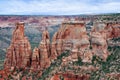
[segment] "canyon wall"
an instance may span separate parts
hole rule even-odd
[[[106,24],[103,26],[93,26],[90,33],[87,33],[85,23],[78,23],[80,22],[74,23],[62,23],[59,29],[53,36],[51,43],[50,44],[50,39],[49,32],[46,30],[45,29],[42,33],[42,39],[40,42],[39,46],[34,48],[33,52],[32,52],[30,43],[27,37],[25,36],[24,31],[24,23],[22,22],[18,22],[20,23],[16,23],[16,27],[14,31],[13,32],[11,43],[8,49],[7,49],[5,62],[4,63],[4,68],[7,69],[15,68],[20,69],[25,69],[30,68],[33,72],[36,71],[42,71],[49,67],[52,61],[53,61],[58,58],[57,57],[61,55],[62,52],[66,50],[70,50],[70,55],[67,57],[62,58],[63,63],[67,63],[71,61],[78,61],[78,57],[82,59],[82,62],[86,62],[91,63],[92,59],[92,58],[94,55],[98,56],[105,61],[110,54],[108,50],[107,51],[108,46],[108,42],[110,39],[120,37],[120,25],[118,24]],[[54,80],[53,78],[52,80]]]
[[[24,23],[20,22],[22,23],[17,23],[16,26],[15,30],[14,30],[10,46],[9,47],[7,50],[5,61],[4,66],[4,68],[12,68],[10,67],[25,68],[26,66],[30,66],[30,60],[32,52],[31,50],[31,46],[29,42],[27,37],[25,37],[24,30]]]

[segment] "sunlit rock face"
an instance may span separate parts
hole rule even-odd
[[[7,50],[5,62],[4,64],[4,68],[12,68],[10,67],[24,68],[28,66],[30,66],[30,62],[31,52],[31,46],[29,42],[27,37],[25,37],[24,32],[24,23],[20,22],[18,23],[16,23],[16,27],[14,31],[13,32],[12,40],[10,45],[8,49]]]
[[[107,49],[108,47],[108,43],[110,39],[116,38],[120,37],[120,32],[119,34],[120,30],[120,24],[116,23],[98,23],[96,24],[95,24],[90,34],[90,37],[92,49],[93,54],[98,56],[102,58],[104,60],[106,60],[109,54],[110,54]]]
[[[31,68],[34,72],[35,71],[39,69],[38,68],[40,69],[40,55],[39,50],[36,46],[33,51],[32,57]]]
[[[71,50],[71,56],[69,56],[69,60],[71,57],[71,60],[77,60],[78,56],[78,55],[82,55],[82,57],[80,56],[83,60],[84,61],[86,62],[89,61],[90,57],[91,58],[90,56],[88,57],[87,54],[91,54],[91,51],[89,51],[89,47],[90,45],[89,41],[89,37],[86,32],[85,24],[83,23],[63,23],[60,28],[57,32],[57,33],[54,34],[52,41],[52,48],[51,52],[53,52],[50,54],[54,55],[54,57],[59,55],[65,50]],[[86,58],[87,56],[88,58]],[[84,52],[85,51],[87,52]]]
[[[48,31],[44,30],[46,31],[43,31],[42,38],[42,42],[41,40],[38,49],[36,46],[34,49],[32,54],[31,47],[31,46],[29,42],[27,37],[25,37],[24,30],[24,23],[22,22],[18,22],[20,23],[16,23],[16,27],[14,31],[13,32],[12,40],[10,45],[8,49],[7,48],[6,58],[4,64],[4,68],[6,69],[10,68],[9,69],[14,67],[15,68],[19,69],[24,68],[24,69],[30,67],[30,69],[34,71],[44,69],[48,67],[49,65],[50,67],[50,59],[49,59],[51,54],[50,45],[50,40]]]
[[[39,48],[35,47],[33,51],[32,57],[32,61],[31,68],[33,71],[46,69],[49,65],[50,67],[50,40],[48,31],[44,30],[46,31],[43,31],[42,36],[42,40],[40,41]]]
[[[46,31],[43,31],[42,36],[42,41],[41,41],[39,46],[40,56],[40,65],[42,69],[47,68],[49,65],[50,67],[50,58],[49,60],[50,56],[50,39],[48,31],[44,30]]]
[[[120,23],[107,23],[105,28],[107,35],[108,40],[109,39],[116,38],[120,37]]]
[[[108,49],[107,41],[104,37],[104,35],[107,35],[104,33],[96,32],[92,32],[91,35],[91,40],[92,50],[93,54],[98,56],[105,60],[106,60],[107,57],[109,53],[108,54],[107,47]]]
[[[90,34],[91,39],[91,43],[92,49],[93,54],[99,56],[100,57],[104,60],[106,60],[107,56],[109,55],[109,53],[107,49],[108,48],[107,41],[107,34],[105,30],[105,26],[107,25],[103,24],[99,24],[95,26],[94,27],[92,31],[91,32],[91,36]]]
[[[27,68],[23,70],[31,69],[30,70],[30,72],[38,72],[37,77],[43,76],[42,75],[43,71],[45,71],[49,67],[51,67],[51,62],[52,62],[56,61],[58,56],[61,56],[62,52],[63,52],[66,50],[70,50],[70,55],[66,56],[68,57],[62,56],[62,60],[57,59],[60,61],[61,61],[60,68],[64,66],[69,66],[68,64],[70,63],[70,67],[74,61],[78,61],[78,58],[81,58],[82,62],[89,63],[91,63],[93,55],[94,55],[98,56],[104,60],[106,60],[109,54],[110,54],[107,49],[108,47],[108,42],[110,39],[120,37],[120,25],[118,24],[102,24],[99,23],[93,26],[91,32],[87,33],[85,25],[85,23],[78,23],[80,22],[74,23],[62,23],[60,29],[54,33],[51,43],[50,42],[49,32],[46,30],[45,29],[42,33],[42,38],[38,47],[33,48],[33,52],[31,51],[31,47],[27,37],[25,37],[24,30],[24,23],[20,22],[16,24],[16,27],[14,31],[13,32],[12,40],[10,45],[8,49],[7,50],[6,57],[4,65],[4,68],[7,70],[8,68],[12,70],[16,69]],[[48,76],[51,77],[49,76],[53,77],[49,80],[61,80],[60,77],[61,75],[64,79],[65,80],[87,80],[89,79],[89,75],[85,74],[86,75],[75,75],[74,70],[72,74],[68,72],[69,73],[56,74],[58,73],[57,71],[59,71],[59,66],[55,69],[58,69],[54,74]],[[96,68],[87,66],[82,66],[80,67],[82,71],[92,71],[97,70]],[[3,76],[6,71],[2,71]],[[74,66],[73,68],[77,67],[76,65],[72,65]],[[57,62],[56,65],[58,65]]]

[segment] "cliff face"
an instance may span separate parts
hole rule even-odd
[[[84,54],[85,49],[87,49],[87,52],[85,52],[91,54],[91,52],[89,52],[89,48],[90,44],[89,42],[89,38],[86,32],[85,24],[83,23],[63,23],[58,31],[58,32],[55,33],[52,40],[52,47],[51,54],[55,56],[52,56],[53,59],[57,56],[61,54],[64,50],[71,50],[71,56],[70,56],[67,58],[65,59],[68,60],[68,58],[72,60],[77,60],[79,54],[79,57],[83,56]],[[84,61],[85,61],[84,59],[86,58],[85,56],[81,58],[83,58],[83,62]],[[87,61],[89,60],[86,60],[86,62]]]
[[[50,65],[50,58],[49,60],[50,54],[50,39],[48,31],[43,31],[42,37],[42,41],[41,41],[39,46],[40,52],[40,59],[41,63],[39,64],[41,64],[41,68],[45,69],[46,68]]]
[[[101,26],[103,27],[99,26],[101,27],[97,26],[94,26],[93,30],[91,32],[90,39],[91,37],[91,42],[92,50],[93,54],[98,56],[104,60],[106,60],[106,59],[109,54],[108,50],[107,49],[108,47],[107,42],[107,38],[108,40],[107,34],[110,34],[110,32],[107,32],[105,28],[107,26]]]
[[[110,39],[120,37],[120,24],[115,24],[110,23],[106,24],[106,27],[105,28],[108,34],[107,35],[108,39]]]
[[[92,50],[93,54],[98,56],[102,58],[104,60],[106,60],[108,56],[109,54],[110,56],[110,54],[107,49],[108,49],[108,44],[109,40],[113,39],[114,38],[120,37],[120,32],[119,34],[120,30],[120,26],[119,28],[120,24],[111,23],[107,23],[103,25],[105,26],[99,26],[99,22],[98,25],[94,26],[91,32],[90,38],[91,42]]]
[[[45,68],[48,66],[49,66],[50,62],[49,58],[50,56],[50,44],[49,33],[47,31],[43,31],[42,37],[42,41],[40,43],[39,48],[34,48],[33,53],[33,55],[31,51],[31,46],[27,38],[26,36],[25,38],[24,29],[24,23],[17,23],[16,25],[16,29],[14,30],[12,40],[10,45],[7,51],[5,62],[4,66],[6,67],[4,68],[9,68],[14,67],[21,68],[30,67],[30,66],[35,69],[42,68],[44,69]]]
[[[40,68],[40,55],[39,50],[36,46],[33,51],[32,57],[31,68],[31,69],[38,70],[36,69]]]
[[[16,25],[16,29],[14,30],[12,40],[10,45],[7,51],[5,63],[5,68],[9,68],[13,66],[15,66],[19,68],[22,68],[30,66],[30,63],[32,68],[39,68],[43,69],[48,67],[50,64],[50,60],[54,60],[58,56],[64,51],[67,50],[71,50],[71,54],[70,56],[65,58],[64,61],[77,61],[78,57],[80,57],[81,58],[83,62],[91,62],[92,56],[95,55],[99,56],[104,59],[106,59],[109,54],[109,53],[107,50],[107,40],[114,37],[119,37],[119,33],[118,33],[120,29],[119,29],[118,25],[110,25],[110,24],[106,26],[101,28],[98,27],[94,27],[91,32],[89,36],[86,31],[85,24],[83,23],[63,23],[60,28],[53,36],[51,46],[50,43],[50,39],[48,31],[43,31],[42,37],[42,41],[40,42],[39,47],[34,49],[32,55],[30,43],[27,38],[24,34],[24,23],[17,23]],[[90,45],[93,48],[91,49],[90,50]],[[106,28],[111,27],[108,29]]]
[[[17,23],[16,25],[16,29],[14,30],[12,40],[10,45],[8,49],[7,48],[6,60],[5,58],[4,68],[12,68],[10,67],[25,68],[26,66],[30,66],[30,62],[31,52],[31,46],[29,42],[27,37],[25,37],[24,32],[24,23]]]
[[[31,69],[36,70],[42,70],[50,66],[50,40],[48,31],[43,31],[42,36],[42,40],[39,45],[39,48],[37,48],[35,47],[33,51],[32,58],[32,63],[31,61],[32,65],[31,63]]]
[[[67,57],[63,57],[61,61],[62,61],[63,65],[65,63],[77,61],[78,61],[78,58],[81,58],[82,62],[84,62],[91,63],[93,55],[94,55],[98,56],[104,60],[106,60],[109,54],[110,54],[107,49],[108,48],[108,44],[107,41],[113,38],[120,37],[120,29],[119,25],[115,24],[105,25],[104,27],[94,26],[90,33],[88,35],[87,33],[85,25],[85,23],[63,23],[58,31],[54,34],[52,39],[52,43],[50,45],[50,41],[49,32],[46,30],[44,30],[42,34],[42,39],[40,42],[39,46],[34,48],[33,52],[31,51],[31,47],[27,37],[25,37],[24,30],[24,23],[21,22],[16,24],[16,27],[13,33],[13,35],[11,43],[8,49],[7,50],[6,57],[4,65],[5,70],[6,69],[10,69],[14,67],[18,68],[18,69],[22,68],[26,68],[30,67],[31,70],[33,70],[33,72],[38,71],[40,71],[39,76],[41,76],[41,75],[45,69],[49,67],[50,68],[51,61],[55,61],[56,58],[61,55],[62,52],[66,50],[70,50],[71,54]],[[64,79],[68,80],[72,80],[67,77],[70,75],[71,75],[74,80],[75,80],[78,78],[74,79],[76,75],[67,74],[60,74],[63,75]],[[59,79],[59,75],[53,75],[52,79],[50,80],[54,80]],[[77,76],[81,78],[85,77],[85,80],[87,76],[86,75],[84,76]],[[89,71],[88,67],[86,70],[88,69]],[[109,26],[109,30],[108,28]],[[67,76],[64,76],[65,75]]]

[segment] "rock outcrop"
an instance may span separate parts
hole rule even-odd
[[[106,60],[106,59],[109,54],[108,49],[107,51],[108,46],[107,43],[107,39],[105,37],[106,33],[102,33],[98,31],[94,31],[96,32],[92,32],[91,35],[91,42],[92,50],[93,54],[98,56],[105,60]]]
[[[101,26],[99,22],[98,24],[94,26],[93,30],[92,30],[90,35],[91,41],[92,50],[93,54],[98,56],[102,58],[104,60],[106,60],[109,54],[110,54],[107,49],[108,49],[108,43],[110,39],[116,38],[120,37],[120,32],[119,34],[120,30],[120,24],[115,24],[109,23],[102,25]]]
[[[16,24],[16,27],[13,33],[12,40],[10,45],[8,49],[7,50],[6,57],[4,65],[4,68],[12,68],[10,67],[25,68],[26,66],[30,66],[30,62],[31,52],[31,46],[29,42],[27,37],[25,37],[24,32],[24,23],[20,22]]]
[[[35,69],[35,71],[39,68],[40,70],[40,55],[39,50],[36,46],[33,51],[32,57],[31,68],[34,72]]]
[[[48,31],[44,30],[46,31],[43,31],[42,36],[42,41],[40,43],[39,48],[37,48],[35,47],[33,51],[32,58],[32,60],[31,69],[36,70],[42,70],[48,67],[49,65],[50,67],[50,40]]]
[[[108,48],[107,41],[107,33],[105,31],[105,26],[94,26],[94,28],[91,32],[90,38],[91,36],[91,42],[92,50],[93,54],[98,56],[102,58],[103,60],[107,60],[106,59],[109,54],[108,50],[106,49]]]
[[[61,53],[65,51],[66,50],[70,50],[71,54],[67,57],[62,57],[60,61],[62,61],[62,64],[60,65],[64,66],[68,64],[68,62],[77,61],[78,61],[78,58],[81,58],[82,62],[89,63],[91,63],[93,55],[94,55],[98,56],[104,60],[106,60],[109,54],[110,54],[107,49],[108,47],[108,40],[111,40],[109,39],[120,37],[120,25],[116,24],[110,24],[99,26],[94,26],[89,34],[88,34],[86,30],[85,23],[78,23],[80,22],[74,23],[63,23],[58,31],[54,34],[52,39],[52,43],[50,45],[50,41],[49,32],[46,30],[44,30],[42,34],[42,39],[40,42],[39,46],[34,48],[33,53],[31,50],[31,46],[29,42],[27,37],[25,37],[24,30],[24,23],[20,22],[16,24],[16,27],[13,33],[11,44],[7,50],[6,57],[4,64],[4,68],[6,69],[10,69],[14,72],[15,68],[20,69],[28,69],[28,68],[33,71],[33,72],[38,71],[37,77],[40,77],[45,69],[49,67],[51,68],[48,69],[52,69],[50,66],[51,62],[52,61],[53,61],[59,56],[61,56]],[[85,80],[83,79],[88,80],[90,76],[88,75],[84,75],[80,76],[72,74],[66,73],[65,74],[61,74],[59,75],[55,74],[51,79],[52,80],[59,80],[61,75],[62,75],[65,80],[79,80],[77,79]],[[83,70],[85,69],[89,71],[91,69],[87,67],[82,66],[84,67]],[[1,74],[3,74],[3,71],[1,71]],[[68,77],[71,76],[71,78]],[[26,80],[26,75],[25,78]]]
[[[107,38],[110,39],[120,37],[120,24],[118,22],[117,24],[107,23],[105,29],[107,33]]]
[[[120,33],[119,35],[120,28],[119,30],[120,26],[119,24],[109,23],[104,23],[104,25],[100,26],[101,23],[97,23],[99,24],[93,27],[95,28],[91,31],[91,44],[93,49],[93,53],[98,56],[102,58],[103,60],[107,60],[106,59],[110,53],[109,53],[107,49],[108,47],[108,43],[111,39],[119,37]]]
[[[89,42],[89,38],[86,32],[85,24],[83,23],[63,23],[57,33],[55,33],[52,40],[53,40],[52,42],[52,46],[51,53],[54,60],[54,57],[59,55],[65,50],[71,50],[71,57],[70,55],[67,59],[66,57],[66,60],[69,59],[68,62],[70,59],[76,61],[78,58],[78,55],[82,55],[84,57],[79,56],[80,57],[82,58],[84,62],[89,62],[90,58],[91,60],[92,55],[90,51],[89,50],[90,43]],[[88,54],[91,56],[84,56]]]
[[[89,36],[86,31],[85,24],[83,23],[63,23],[60,28],[53,36],[51,46],[50,43],[50,39],[48,31],[44,30],[42,36],[42,40],[40,43],[39,47],[34,49],[32,55],[30,43],[27,38],[24,33],[24,23],[17,23],[16,25],[16,29],[14,30],[12,40],[10,45],[7,51],[5,63],[5,68],[9,68],[13,66],[16,67],[23,68],[31,65],[32,68],[39,68],[43,69],[49,66],[50,64],[50,60],[54,60],[58,56],[65,50],[71,50],[71,55],[63,60],[64,61],[71,61],[69,60],[76,61],[79,57],[81,58],[83,62],[91,62],[91,61],[93,54],[96,55],[100,56],[101,58],[106,59],[109,54],[109,53],[107,50],[107,40],[111,39],[112,38],[119,37],[120,33],[119,34],[120,29],[120,25],[116,24],[110,24],[99,26],[94,26],[94,28],[91,32]],[[106,28],[110,27],[109,28],[109,29]],[[92,47],[92,49],[89,48]]]
[[[49,60],[50,56],[50,39],[48,31],[44,30],[46,31],[43,31],[42,37],[42,41],[41,41],[39,46],[40,54],[40,62],[41,68],[45,69],[46,68],[50,65],[50,58]]]

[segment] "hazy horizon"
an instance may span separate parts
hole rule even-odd
[[[120,13],[120,9],[119,4],[120,6],[120,0],[73,0],[75,1],[69,0],[51,0],[53,1],[45,0],[0,0],[0,15],[82,15],[86,14],[84,15],[91,14],[99,14],[116,13]]]

